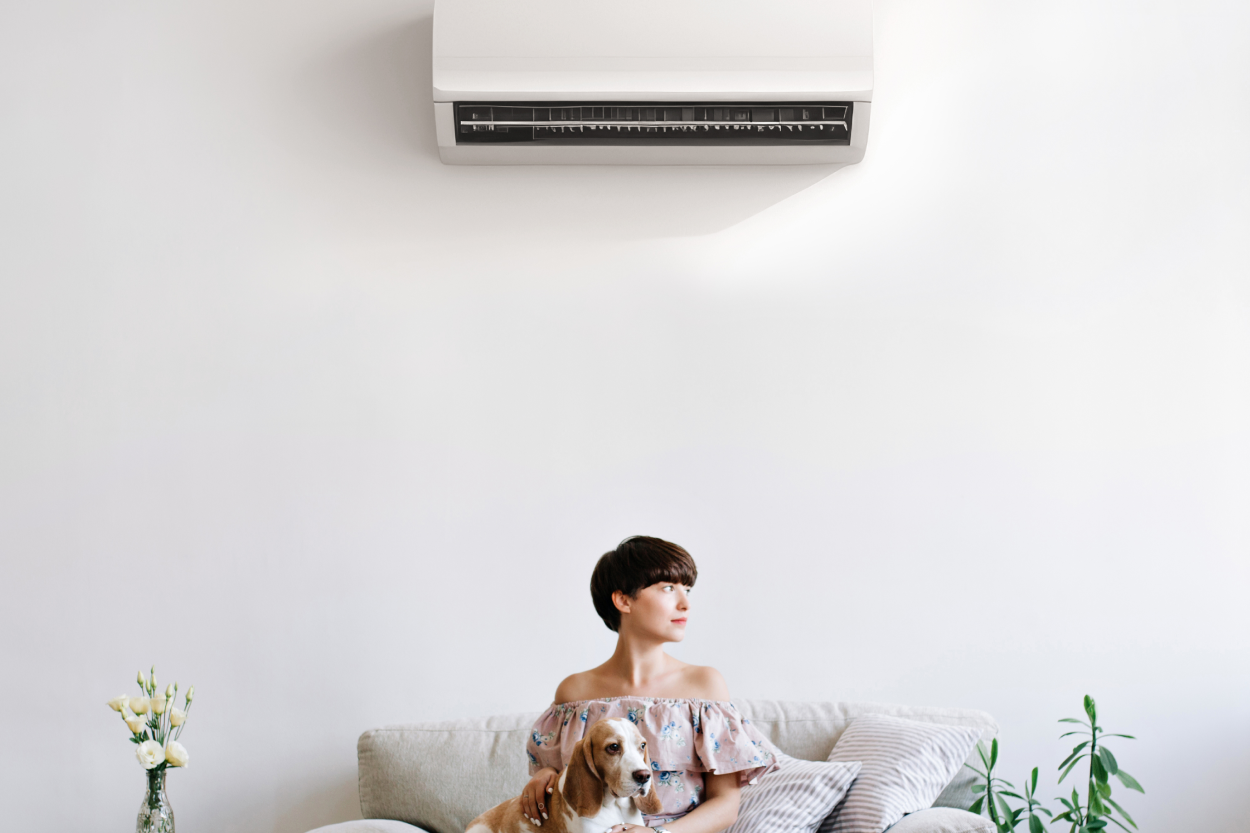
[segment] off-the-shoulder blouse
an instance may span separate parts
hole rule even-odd
[[[740,773],[740,784],[746,784],[778,766],[772,744],[728,701],[634,697],[613,697],[553,704],[534,724],[527,748],[531,776],[544,766],[561,770],[586,730],[598,720],[624,718],[636,724],[647,743],[663,812],[645,816],[647,822],[668,822],[686,814],[703,800],[704,773]]]

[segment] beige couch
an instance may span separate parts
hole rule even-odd
[[[524,745],[537,713],[524,713],[450,722],[397,725],[366,731],[358,741],[358,772],[361,809],[364,819],[320,828],[314,833],[463,833],[469,821],[484,810],[518,793],[528,778]],[[777,747],[793,757],[824,761],[850,720],[865,713],[887,714],[922,721],[980,728],[985,742],[997,733],[997,723],[985,712],[965,709],[921,708],[862,703],[794,702],[759,700],[734,700],[738,707]],[[911,814],[890,829],[892,833],[994,833],[990,821],[962,810],[973,802],[974,773],[965,768],[936,800],[934,808]]]

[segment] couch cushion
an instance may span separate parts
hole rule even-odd
[[[742,714],[753,722],[760,731],[782,751],[796,758],[824,761],[852,719],[862,714],[883,714],[919,721],[981,729],[981,739],[988,742],[997,734],[998,726],[994,718],[984,711],[969,709],[923,707],[857,702],[787,701],[735,699],[735,703]],[[934,802],[934,807],[953,807],[966,810],[976,798],[970,790],[978,778],[970,769],[962,768]],[[966,762],[980,765],[974,748]]]
[[[372,819],[370,820],[358,820],[325,826],[317,828],[309,833],[428,833],[419,828],[399,821],[389,820]]]
[[[888,829],[886,833],[995,833],[995,825],[989,818],[975,815],[960,809],[935,807],[907,815],[901,820]]]
[[[435,833],[462,833],[476,815],[517,794],[529,779],[524,745],[538,712],[487,717],[483,719],[389,726],[365,732],[358,741],[359,792],[363,817],[400,820]]]
[[[830,760],[863,762],[860,775],[840,809],[821,825],[821,833],[881,833],[907,814],[928,808],[959,771],[979,739],[980,729],[968,726],[951,726],[907,719],[889,715],[871,714],[857,717],[842,735],[830,754]]]
[[[738,818],[726,833],[813,833],[847,793],[860,770],[860,764],[853,762],[813,762],[782,755],[778,759],[779,768],[762,776],[741,788]]]

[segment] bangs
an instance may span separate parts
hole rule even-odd
[[[659,583],[673,583],[693,587],[697,579],[697,569],[692,559],[687,554],[684,559],[677,558],[666,559],[661,563],[647,566],[641,576],[642,582],[634,592],[628,594],[634,596],[640,589]]]

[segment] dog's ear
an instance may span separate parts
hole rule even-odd
[[[641,795],[635,797],[635,804],[639,811],[651,815],[659,814],[664,809],[656,788],[658,774],[651,766],[651,760],[648,752],[644,747],[644,764],[651,772],[651,777],[648,783],[646,791]]]
[[[604,793],[603,783],[593,767],[593,760],[589,745],[584,738],[574,745],[567,767],[562,792],[564,799],[579,817],[594,817],[602,807]]]
[[[584,737],[579,743],[582,747],[582,752],[585,764],[590,772],[597,780],[601,781],[602,779],[595,764],[593,756],[593,747],[588,737]]]

